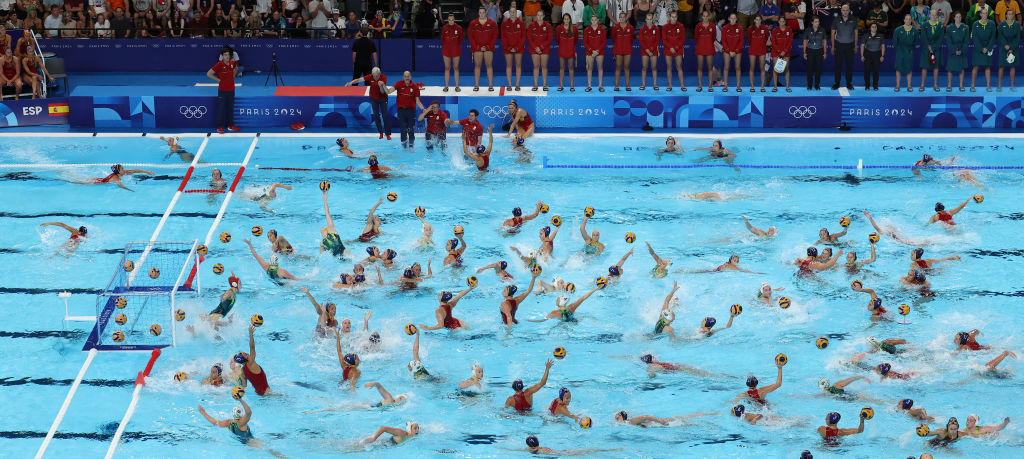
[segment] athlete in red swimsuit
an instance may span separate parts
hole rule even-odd
[[[514,279],[514,277],[506,271],[508,264],[506,261],[502,260],[497,262],[487,265],[478,269],[476,272],[478,274],[489,269],[493,269],[496,275],[504,282],[508,282]]]
[[[511,384],[515,392],[512,396],[506,398],[505,407],[513,407],[518,411],[528,411],[532,409],[533,396],[538,391],[546,384],[551,366],[554,364],[550,359],[546,361],[544,373],[540,381],[536,384],[528,388],[524,389],[524,385],[522,379],[517,379]]]
[[[349,381],[350,390],[355,390],[359,379],[361,375],[361,371],[357,368],[360,362],[359,356],[353,353],[347,354],[342,353],[340,338],[341,333],[339,331],[336,335],[336,349],[340,365],[343,372],[343,379],[339,384]]]
[[[154,175],[154,173],[150,171],[139,169],[126,169],[120,164],[116,164],[110,167],[112,173],[102,178],[94,178],[89,181],[75,183],[88,184],[98,184],[115,183],[120,187],[127,190],[132,191],[132,190],[124,186],[121,180],[124,176],[138,173],[142,173],[150,175]]]
[[[511,116],[510,128],[505,137],[510,137],[514,131],[516,135],[517,142],[520,146],[522,144],[519,139],[525,140],[534,134],[535,126],[528,113],[523,109],[519,107],[515,99],[512,99],[508,105],[509,112]]]
[[[957,351],[967,350],[976,351],[990,349],[990,346],[986,346],[982,345],[976,341],[976,336],[980,334],[980,330],[976,329],[967,332],[960,332],[955,335],[954,339],[954,343],[958,346]]]
[[[768,44],[770,37],[770,28],[766,25],[762,24],[762,19],[760,15],[755,15],[753,21],[753,25],[749,26],[747,32],[749,43],[748,52],[749,64],[750,91],[754,92],[754,75],[755,69],[760,69],[761,79],[760,92],[765,92],[765,87],[766,73],[764,67]]]
[[[485,171],[488,169],[490,156],[493,144],[493,125],[489,125],[487,131],[489,138],[487,147],[480,145],[473,146],[467,142],[463,146],[464,154],[475,161],[476,166],[479,171]]]
[[[375,212],[378,206],[384,201],[384,197],[381,197],[375,205],[370,210],[365,223],[364,229],[358,240],[361,242],[367,242],[380,234],[380,231],[382,222],[380,217],[376,216]]]
[[[940,221],[949,225],[956,225],[952,217],[963,209],[972,198],[969,198],[952,210],[946,212],[944,205],[941,203],[936,203],[934,209],[936,213],[930,218],[929,224]]]
[[[0,63],[2,63],[2,78],[0,78],[0,86],[12,86],[15,90],[15,100],[19,99],[23,83],[20,77],[20,67],[18,59],[14,56],[10,47],[6,47],[4,53],[0,58]]]
[[[772,384],[759,389],[757,386],[759,382],[755,376],[750,376],[747,378],[746,385],[748,386],[748,390],[740,394],[735,400],[737,402],[745,397],[748,398],[755,403],[761,405],[766,405],[767,403],[764,397],[768,394],[776,390],[781,386],[782,378],[782,369],[783,365],[777,364],[778,373],[776,382]]]
[[[443,291],[438,296],[439,306],[435,311],[435,315],[438,321],[434,326],[428,326],[424,324],[419,324],[420,330],[436,330],[442,328],[453,330],[466,326],[465,322],[461,319],[455,318],[452,314],[452,310],[463,297],[475,288],[475,284],[453,296],[451,292]]]
[[[712,75],[713,58],[715,54],[715,48],[714,44],[717,32],[717,27],[711,20],[711,12],[705,9],[702,13],[702,21],[694,26],[695,52],[697,56],[698,92],[702,91],[703,81],[703,73],[706,68],[708,79],[708,92],[713,91],[713,73]]]
[[[66,255],[68,257],[74,252],[87,235],[88,231],[84,225],[76,229],[66,224],[59,222],[48,222],[40,224],[40,226],[58,226],[70,232],[70,238],[58,249],[58,253],[62,250],[67,250]]]
[[[502,291],[504,299],[500,305],[500,312],[503,324],[507,325],[508,331],[511,331],[513,325],[518,323],[515,315],[519,305],[527,298],[532,291],[537,277],[540,271],[532,272],[531,280],[527,289],[521,295],[513,296],[519,289],[514,285],[506,286]]]
[[[385,166],[380,166],[377,158],[375,155],[371,155],[368,159],[368,167],[359,170],[359,172],[369,172],[374,179],[379,179],[388,178],[390,175],[386,173],[393,170]]]
[[[515,207],[512,212],[513,217],[504,221],[503,226],[507,228],[509,232],[517,231],[522,224],[535,218],[540,214],[544,204],[542,201],[538,201],[536,204],[534,213],[524,216],[521,207]]]
[[[261,366],[256,361],[256,351],[254,337],[253,335],[255,328],[251,325],[249,328],[249,353],[241,352],[234,357],[235,362],[242,365],[242,372],[246,379],[253,387],[256,394],[262,396],[267,394],[269,390],[269,386],[265,372]]]
[[[551,44],[554,34],[554,29],[551,23],[545,21],[543,10],[538,10],[536,17],[527,27],[527,51],[531,55],[533,71],[534,85],[532,90],[537,92],[539,83],[544,91],[548,91],[547,81],[548,77],[548,62],[550,54]],[[542,77],[539,81],[538,82],[538,77]]]
[[[723,73],[724,85],[723,92],[728,92],[729,84],[728,85],[730,65],[735,67],[736,86],[736,92],[742,92],[741,83],[741,65],[740,61],[743,49],[745,32],[742,26],[738,25],[736,13],[731,13],[728,18],[728,24],[721,26],[722,42],[722,51],[724,59],[724,68]]]
[[[554,399],[549,406],[549,413],[556,416],[565,416],[578,421],[579,417],[568,410],[568,405],[570,404],[572,396],[568,388],[562,387],[560,389],[558,398]]]
[[[876,368],[882,379],[894,379],[907,380],[911,378],[914,373],[913,372],[909,372],[905,374],[896,372],[891,370],[891,365],[888,363],[882,363],[876,366]]]
[[[33,98],[42,97],[42,90],[40,83],[45,83],[46,80],[53,81],[52,77],[42,63],[41,59],[36,55],[34,47],[27,47],[25,56],[21,58],[23,69],[21,80],[24,82],[32,85],[33,89]],[[41,69],[42,74],[38,73]]]
[[[837,428],[837,424],[841,418],[840,414],[836,412],[830,412],[826,417],[826,425],[818,427],[817,432],[824,438],[826,442],[835,442],[841,436],[847,436],[863,432],[864,428],[864,423],[866,416],[863,412],[860,416],[860,423],[858,428],[844,429]]]

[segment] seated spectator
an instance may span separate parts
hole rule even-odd
[[[377,9],[375,16],[370,22],[370,38],[383,38],[385,34],[384,35],[384,31],[387,26],[383,11]]]
[[[140,32],[146,31],[146,27],[139,26],[139,22],[145,22],[145,13],[151,9],[151,0],[130,0],[133,7],[134,17],[136,27]]]
[[[246,17],[244,36],[246,38],[258,38],[262,36],[262,31],[264,23],[259,14],[250,14]]]
[[[356,13],[351,10],[348,14],[348,20],[345,29],[345,38],[355,39],[360,30],[364,26],[368,26],[368,24],[363,20],[358,19]]]
[[[63,15],[63,21],[60,27],[59,34],[60,38],[75,38],[77,33],[77,22],[72,18],[70,14]]]
[[[241,38],[243,35],[245,27],[243,21],[240,16],[240,12],[236,9],[232,9],[229,15],[227,37],[232,38]]]
[[[254,10],[260,16],[262,22],[267,17],[273,8],[273,0],[256,0]]]
[[[146,32],[149,38],[161,38],[165,32],[160,20],[152,9],[149,9],[145,14],[144,19],[146,23]]]
[[[94,19],[98,19],[99,14],[104,14],[105,16],[107,12],[106,7],[106,0],[87,0],[87,6],[88,10],[92,15]]]
[[[403,16],[400,2],[396,1],[392,6],[391,14],[387,18],[387,23],[389,27],[389,30],[385,31],[385,37],[401,37],[404,31],[404,16]]]
[[[827,30],[831,30],[831,25],[836,17],[837,19],[841,14],[841,6],[838,0],[829,0],[828,4],[825,8],[821,8],[816,11],[821,21],[821,27]],[[908,1],[906,0],[893,0],[896,1]],[[902,23],[901,19],[900,23]]]
[[[327,28],[329,32],[329,38],[341,38],[344,36],[346,23],[345,19],[341,17],[339,9],[333,9],[331,18],[328,21]]]
[[[224,11],[218,4],[215,10],[215,14],[210,25],[211,36],[217,38],[225,38],[229,27],[228,18],[225,16]]]
[[[127,12],[128,10],[127,4],[127,0],[107,0],[107,6],[109,11],[115,11],[120,8],[122,11]],[[107,18],[112,21],[113,21],[113,18]]]
[[[171,5],[171,0],[153,0],[151,8],[154,13],[154,17],[160,20],[162,26],[165,25],[164,22],[168,17]],[[65,4],[67,4],[68,0],[65,0]]]
[[[436,25],[441,21],[436,3],[432,0],[421,0],[419,12],[417,13],[416,24],[418,37],[423,38],[429,38],[433,36]],[[492,4],[493,10],[496,16],[498,7]],[[488,15],[491,14],[489,9]]]
[[[763,16],[764,24],[770,27],[773,27],[777,25],[780,17],[780,11],[779,6],[775,4],[773,0],[765,0],[758,12]]]
[[[171,0],[173,4],[173,9],[178,11],[181,15],[182,18],[186,19],[186,21],[190,19],[188,16],[193,9],[192,0]],[[89,0],[94,1],[96,0]]]
[[[866,15],[865,25],[868,30],[872,24],[878,24],[878,33],[884,36],[888,35],[888,14],[883,9],[883,3],[879,0],[874,5],[873,9]]]
[[[36,34],[42,35],[44,27],[42,20],[38,17],[36,9],[32,9],[27,11],[25,19],[22,22],[22,28],[29,30]]]
[[[110,27],[113,31],[113,38],[129,38],[132,27],[131,20],[126,16],[123,8],[118,8],[114,10],[114,17],[110,21]]]
[[[185,17],[181,11],[176,8],[170,11],[170,17],[167,24],[168,35],[172,38],[182,38],[185,33],[185,29],[187,25]]]
[[[275,10],[271,14],[271,15],[266,21],[263,29],[262,36],[270,38],[281,38],[283,35],[283,31],[286,29],[287,25],[283,18],[281,17],[281,13]]]
[[[46,16],[44,21],[45,35],[46,38],[54,38],[58,37],[60,28],[63,22],[63,18],[60,12],[60,8],[57,6],[52,6],[50,9],[50,14]]]
[[[77,38],[95,38],[94,24],[96,23],[96,17],[86,10],[78,21],[76,25],[77,26],[76,35]]]
[[[95,38],[110,38],[112,35],[111,30],[111,26],[110,22],[106,17],[105,13],[101,13],[97,15],[96,23],[94,23],[95,33]]]
[[[307,25],[303,16],[297,14],[294,21],[289,25],[288,34],[289,38],[309,38],[310,36]]]

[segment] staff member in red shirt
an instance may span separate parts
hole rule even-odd
[[[619,12],[618,23],[613,27],[611,32],[613,43],[613,54],[615,58],[615,91],[619,91],[619,77],[624,65],[625,68],[625,87],[626,91],[631,91],[630,82],[630,65],[633,48],[632,44],[635,30],[633,26],[627,22],[627,16],[625,12]]]
[[[371,70],[371,74],[361,78],[357,78],[345,84],[345,86],[350,86],[364,80],[369,88],[369,93],[372,110],[372,118],[378,130],[381,140],[386,134],[387,140],[391,140],[391,131],[390,118],[388,114],[388,92],[386,76],[382,75],[379,67],[375,67]]]
[[[744,28],[737,24],[738,20],[736,13],[731,13],[728,19],[728,23],[722,27],[722,40],[724,63],[724,70],[723,75],[724,85],[723,92],[728,92],[728,84],[730,65],[735,65],[736,85],[736,92],[742,92],[741,85],[741,65],[740,60],[744,42]]]
[[[446,148],[446,132],[447,126],[457,124],[457,122],[450,120],[445,112],[440,109],[440,101],[434,100],[419,116],[418,120],[422,120],[426,119],[426,128],[425,137],[427,144],[427,150],[433,150],[435,146],[443,150]]]
[[[507,13],[509,18],[504,20],[501,25],[501,38],[505,59],[505,65],[507,81],[506,91],[511,91],[513,86],[512,81],[512,67],[513,61],[515,68],[515,90],[520,91],[520,84],[522,65],[522,54],[525,48],[527,27],[516,9],[516,1],[511,1],[509,9]]]
[[[758,14],[754,16],[753,23],[748,29],[749,45],[748,52],[750,65],[749,72],[750,83],[751,85],[750,90],[754,93],[754,74],[755,68],[760,69],[761,79],[761,92],[765,92],[765,57],[767,53],[767,46],[770,35],[770,28],[762,23],[762,16]]]
[[[715,52],[714,42],[717,33],[715,24],[711,23],[711,12],[707,10],[703,10],[701,22],[696,25],[694,31],[694,38],[696,43],[695,50],[697,57],[698,92],[702,92],[703,80],[703,69],[706,68],[708,77],[708,91],[713,93],[713,59]]]
[[[449,89],[449,78],[452,72],[454,73],[455,91],[460,93],[459,76],[459,66],[462,48],[462,42],[465,37],[465,33],[462,27],[456,23],[454,14],[449,14],[447,22],[441,29],[442,55],[445,69],[444,78],[445,84],[443,90],[446,93]]]
[[[649,63],[651,68],[653,89],[658,91],[656,66],[659,52],[658,49],[661,39],[661,30],[651,21],[644,21],[644,26],[639,29],[639,38],[640,50],[642,61],[642,77],[640,87],[641,91],[645,89],[646,75]]]
[[[425,109],[420,100],[420,89],[418,84],[412,82],[410,71],[403,72],[403,79],[395,84],[387,93],[397,92],[396,98],[397,112],[400,125],[400,136],[403,148],[412,148],[414,143],[414,129],[416,121],[415,110],[418,106],[421,110]]]
[[[485,8],[478,8],[478,19],[472,21],[468,26],[467,35],[473,55],[474,61],[474,71],[475,83],[473,91],[479,91],[479,82],[480,78],[481,64],[485,63],[488,81],[488,90],[493,92],[493,67],[492,65],[495,43],[498,37],[498,26],[494,21],[487,18],[487,14]]]
[[[794,37],[793,30],[786,25],[786,21],[780,21],[777,27],[772,31],[771,38],[773,59],[784,59],[789,62],[791,56],[791,51]],[[790,68],[787,62],[785,72],[786,88],[787,92],[792,92],[789,86],[790,74]],[[773,92],[777,92],[778,87],[779,73],[773,70],[774,77],[773,80]]]
[[[236,61],[232,60],[233,50],[229,47],[223,47],[221,53],[221,59],[207,72],[207,76],[218,83],[217,114],[217,127],[220,134],[225,133],[225,128],[237,133],[240,129],[234,125],[233,116],[235,89],[234,78],[237,74],[238,68]]]
[[[460,120],[456,123],[461,125],[463,130],[462,134],[465,146],[478,146],[483,133],[483,126],[477,119],[479,112],[475,109],[470,109],[468,117]]]
[[[574,73],[576,54],[576,43],[578,39],[578,31],[576,27],[573,23],[569,14],[563,14],[562,22],[556,29],[556,35],[558,43],[558,53],[560,64],[559,86],[557,91],[563,91],[564,85],[565,71],[568,67],[570,83],[570,91],[574,91]]]
[[[684,51],[683,44],[686,38],[686,34],[682,24],[676,22],[676,15],[668,14],[669,22],[662,26],[663,50],[665,57],[667,72],[668,86],[667,91],[672,91],[672,68],[674,63],[679,79],[679,84],[682,91],[686,91],[682,66],[682,60],[684,56]],[[654,19],[649,16],[649,22]]]
[[[592,72],[596,62],[598,72],[598,90],[604,93],[603,84],[603,71],[604,49],[607,42],[607,30],[600,24],[597,15],[592,15],[589,19],[590,25],[584,29],[583,38],[586,55],[587,83],[586,92],[592,91]]]
[[[536,18],[527,28],[528,49],[532,59],[533,69],[534,85],[532,91],[538,91],[538,79],[539,73],[542,73],[543,90],[547,92],[548,64],[550,52],[550,47],[553,37],[553,29],[552,25],[544,20],[544,13],[542,9],[537,12]]]

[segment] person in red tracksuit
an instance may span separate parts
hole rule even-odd
[[[645,21],[644,26],[640,28],[638,35],[642,65],[642,77],[640,87],[640,91],[645,90],[646,76],[648,65],[650,64],[652,76],[652,81],[654,90],[658,90],[657,77],[658,72],[656,67],[659,53],[658,49],[661,39],[661,30],[651,21]]]
[[[754,75],[755,69],[759,69],[761,76],[761,92],[765,92],[765,57],[767,53],[767,46],[770,35],[770,28],[762,23],[762,16],[756,15],[753,20],[753,24],[748,28],[747,33],[749,41],[748,55],[750,64],[749,75],[751,85],[750,90],[754,93]]]
[[[488,18],[485,8],[478,8],[478,19],[473,20],[468,27],[467,33],[474,59],[474,74],[475,80],[474,91],[479,91],[481,64],[486,64],[486,69],[488,81],[488,90],[493,92],[493,55],[498,35],[498,27],[496,23]]]
[[[715,24],[711,22],[711,12],[705,9],[702,13],[702,21],[696,25],[694,31],[694,39],[696,43],[695,50],[697,57],[698,92],[702,91],[703,81],[703,69],[706,68],[708,76],[708,91],[713,93],[713,59],[715,52],[715,48],[714,44],[717,33]]]
[[[443,90],[446,93],[449,89],[449,78],[452,72],[454,73],[455,91],[460,92],[459,79],[459,66],[462,48],[462,42],[465,36],[465,33],[462,27],[456,23],[454,14],[449,14],[447,22],[442,28],[441,32],[442,52],[445,70],[444,78],[445,84]]]
[[[522,54],[524,50],[526,42],[526,32],[527,28],[525,23],[516,9],[516,4],[513,0],[508,11],[509,17],[502,22],[501,27],[501,40],[505,58],[505,65],[507,80],[506,91],[511,91],[513,86],[512,73],[513,75],[513,61],[515,69],[515,90],[520,91],[520,82],[522,70]]]
[[[586,55],[587,83],[586,92],[592,91],[592,73],[596,64],[598,72],[598,90],[604,93],[603,82],[603,71],[604,49],[607,42],[607,30],[600,24],[597,16],[593,14],[589,20],[590,24],[584,29],[583,38]]]
[[[565,70],[568,68],[569,74],[569,81],[570,91],[574,91],[574,73],[576,54],[576,45],[578,38],[578,30],[572,22],[572,17],[568,14],[563,14],[562,22],[556,29],[555,35],[558,43],[558,53],[560,64],[558,91],[563,91],[564,85]]]
[[[729,15],[728,23],[721,28],[722,32],[722,40],[724,63],[724,70],[723,75],[724,85],[723,92],[728,92],[728,84],[730,65],[735,65],[736,85],[736,92],[742,92],[741,85],[741,65],[740,61],[742,53],[745,32],[743,28],[737,24],[737,15],[733,13]]]
[[[547,92],[548,64],[550,52],[550,47],[553,37],[554,30],[551,24],[544,20],[544,13],[542,9],[537,12],[536,18],[527,28],[528,50],[532,58],[533,68],[534,85],[532,91],[538,91],[538,76],[542,73],[543,90]]]
[[[784,59],[788,62],[791,57],[791,53],[794,36],[793,29],[786,27],[786,21],[780,21],[777,27],[773,30],[771,35],[772,53],[773,59]],[[792,92],[789,86],[790,74],[790,69],[787,63],[785,71],[786,88],[787,92]],[[773,92],[777,92],[778,86],[779,73],[773,70],[774,77],[773,80]]]
[[[615,60],[615,84],[614,90],[619,92],[619,79],[621,71],[625,66],[625,87],[626,91],[631,91],[630,82],[630,66],[633,49],[634,27],[627,22],[627,16],[625,12],[619,12],[618,23],[612,27],[611,32],[613,43],[613,53]]]
[[[682,60],[684,56],[684,50],[683,45],[686,38],[686,34],[682,24],[676,22],[676,15],[668,14],[669,22],[662,26],[663,51],[665,56],[668,84],[667,91],[672,91],[672,71],[674,63],[678,76],[681,90],[686,91],[682,66]]]

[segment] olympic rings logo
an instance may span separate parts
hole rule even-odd
[[[795,118],[811,118],[816,114],[817,110],[816,106],[789,106],[788,113]]]
[[[505,118],[509,114],[507,106],[485,106],[483,109],[483,114],[488,117],[493,118]]]
[[[195,119],[202,118],[207,112],[207,106],[186,106],[184,105],[179,107],[179,113],[183,115],[186,118],[191,119]]]

